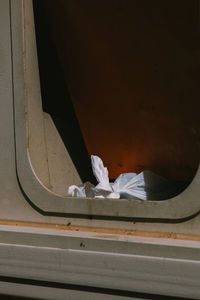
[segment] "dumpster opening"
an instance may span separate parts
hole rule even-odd
[[[43,104],[44,111],[50,113],[72,159],[83,181],[95,182],[90,165],[89,155],[94,154],[98,155],[102,158],[109,170],[110,178],[115,179],[122,173],[132,172],[139,173],[145,170],[150,170],[174,182],[179,182],[182,190],[192,181],[198,168],[199,162],[200,129],[199,112],[200,105],[199,101],[200,91],[199,85],[200,67],[200,31],[198,1],[179,0],[175,2],[167,1],[114,1],[83,1],[79,0],[67,1],[34,0],[35,17]]]

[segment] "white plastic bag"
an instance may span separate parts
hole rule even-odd
[[[83,184],[78,186],[74,185],[70,186],[68,190],[68,195],[71,196],[83,197],[100,198],[120,198],[120,194],[118,193],[113,192],[112,186],[109,182],[108,173],[108,171],[106,167],[104,167],[102,160],[97,156],[92,155],[91,158],[92,167],[93,173],[97,180],[98,184],[96,187],[92,184],[89,182],[87,182]]]
[[[116,199],[121,198],[125,199],[134,198],[145,200],[150,199],[155,200],[168,199],[174,191],[171,188],[171,182],[170,182],[164,178],[157,175],[150,171],[144,171],[137,175],[136,173],[126,173],[122,174],[116,179],[114,183],[109,183],[108,171],[106,167],[104,167],[102,160],[97,156],[92,155],[91,158],[93,173],[99,183],[95,186],[89,182],[87,182],[79,186],[74,185],[69,187],[68,192],[69,196],[83,197],[100,198],[114,198]]]

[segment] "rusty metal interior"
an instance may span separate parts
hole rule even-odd
[[[199,33],[200,29],[198,1],[194,0],[161,1],[109,0],[86,1],[76,0],[34,0],[34,6],[43,106],[44,111],[50,113],[63,140],[83,181],[94,181],[90,164],[89,155],[94,154],[100,156],[108,168],[110,178],[113,179],[125,172],[134,172],[138,173],[144,170],[150,170],[171,180],[182,182],[187,185],[191,182],[197,170],[199,163],[200,129],[199,112],[200,104],[199,100],[200,92],[199,82],[200,66],[200,44]]]

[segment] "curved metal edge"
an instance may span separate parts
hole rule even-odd
[[[35,175],[28,158],[26,136],[25,98],[24,90],[23,49],[22,10],[23,0],[10,1],[11,13],[11,27],[12,37],[13,59],[13,79],[14,101],[15,128],[16,146],[16,153],[17,175],[21,188],[32,206],[43,214],[55,216],[71,215],[77,217],[88,217],[93,218],[96,216],[107,219],[133,219],[144,222],[158,221],[171,222],[182,222],[196,215],[200,210],[200,204],[199,200],[200,190],[200,168],[194,179],[188,188],[178,196],[168,200],[160,201],[148,201],[129,199],[108,199],[68,198],[64,198],[54,194],[43,186]]]

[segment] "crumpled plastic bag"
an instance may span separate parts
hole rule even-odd
[[[172,186],[171,182],[161,176],[157,175],[150,171],[144,171],[138,174],[134,173],[127,173],[121,174],[113,183],[109,183],[108,170],[104,165],[102,161],[98,156],[92,155],[91,160],[93,173],[97,180],[98,184],[95,186],[89,182],[83,184],[78,186],[72,184],[68,189],[68,195],[78,197],[103,198],[112,198],[117,199],[121,198],[126,199],[133,199],[149,200],[147,199],[156,200],[167,199],[171,197],[176,191],[176,187]]]

